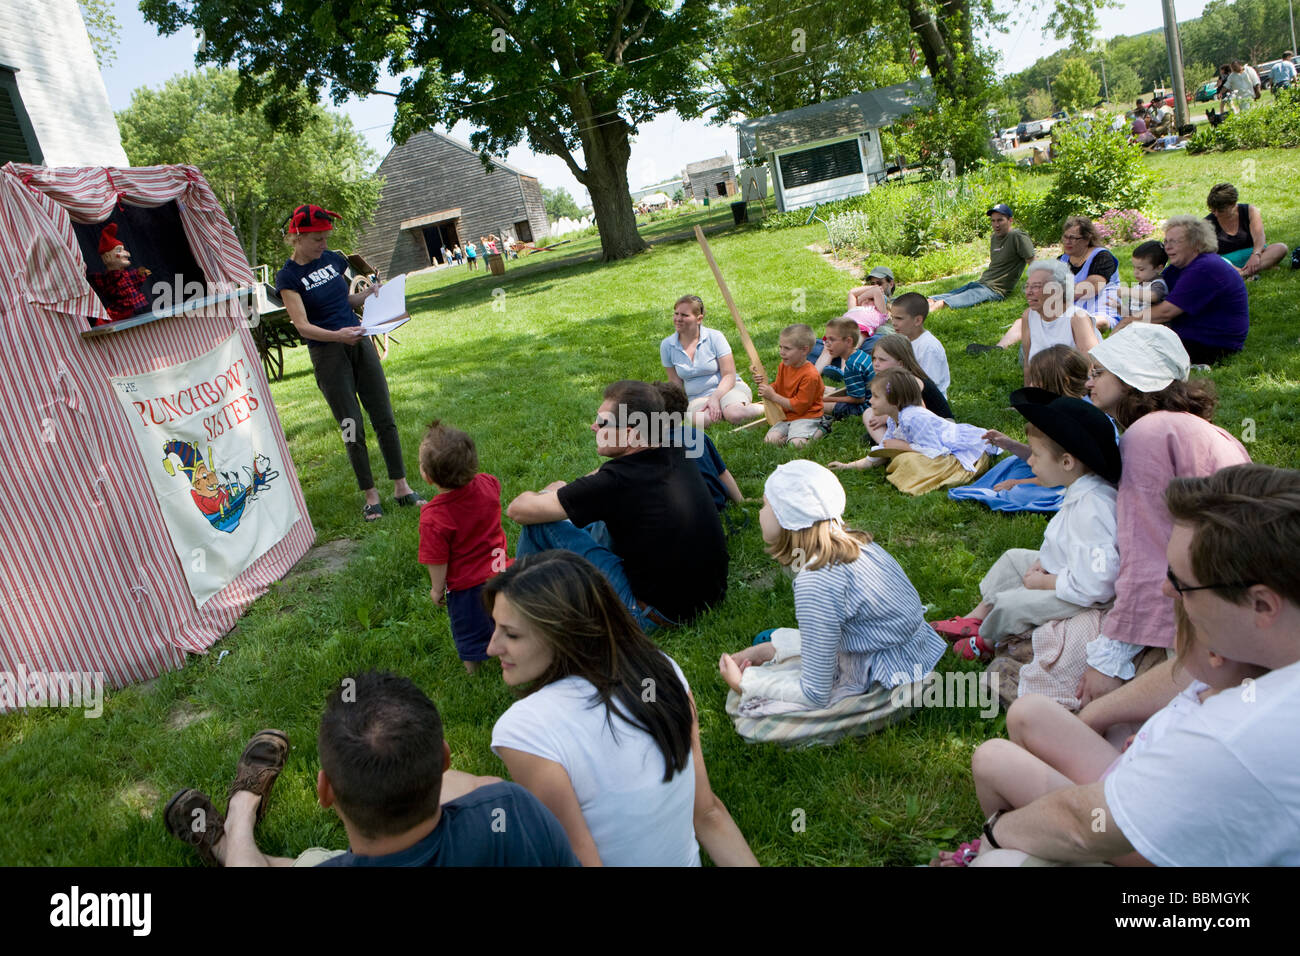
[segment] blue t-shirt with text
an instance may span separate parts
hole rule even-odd
[[[346,274],[348,263],[345,256],[327,249],[321,257],[304,266],[290,259],[276,275],[276,291],[294,291],[302,297],[308,321],[317,327],[332,331],[360,325],[360,321],[348,303],[349,283]],[[320,346],[328,343],[307,340],[309,346]]]

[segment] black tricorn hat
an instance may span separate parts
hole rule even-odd
[[[1113,424],[1106,414],[1082,399],[1060,396],[1042,388],[1026,387],[1013,392],[1010,397],[1011,404],[1021,415],[1063,449],[1080,460],[1099,476],[1112,483],[1117,483],[1121,475],[1121,460]]]

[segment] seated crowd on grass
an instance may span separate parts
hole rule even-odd
[[[734,714],[775,722],[824,713],[876,694],[863,722],[901,709],[897,695],[930,675],[948,651],[965,660],[993,661],[1010,640],[1032,640],[1033,658],[1007,715],[1008,739],[987,740],[972,758],[976,794],[988,819],[980,835],[932,861],[934,865],[1187,865],[1300,863],[1300,582],[1293,544],[1300,536],[1300,472],[1253,464],[1239,440],[1211,422],[1218,396],[1204,369],[1243,349],[1248,323],[1247,281],[1283,258],[1264,238],[1261,215],[1224,183],[1210,193],[1211,216],[1169,219],[1164,240],[1134,249],[1135,286],[1121,288],[1117,262],[1085,217],[1067,219],[1060,258],[1039,260],[1006,204],[992,207],[991,265],[978,281],[934,297],[896,290],[891,270],[873,268],[820,338],[802,322],[782,329],[775,380],[751,367],[758,398],[741,379],[725,333],[704,325],[704,302],[681,296],[659,352],[668,382],[615,381],[605,389],[590,428],[603,465],[586,476],[518,494],[503,511],[523,529],[511,560],[502,526],[501,482],[481,470],[471,436],[435,421],[419,447],[420,475],[439,491],[421,510],[419,561],[429,568],[432,601],[447,606],[455,648],[470,674],[492,657],[520,698],[495,722],[490,743],[514,782],[453,771],[436,705],[406,678],[376,671],[343,680],[320,719],[317,798],[340,815],[350,848],[306,850],[294,859],[263,855],[253,836],[290,745],[279,730],[257,733],[239,758],[224,817],[201,791],[180,790],[165,808],[166,826],[210,863],[225,865],[699,865],[701,845],[717,865],[758,865],[745,837],[709,784],[694,696],[681,669],[652,639],[722,601],[730,557],[722,517],[743,496],[703,427],[768,417],[767,443],[801,447],[860,416],[866,456],[850,463],[789,460],[768,475],[757,520],[769,555],[793,576],[795,628],[773,628],[717,663]],[[923,599],[896,560],[865,530],[845,526],[846,492],[833,470],[878,468],[908,496],[940,490],[999,509],[1051,512],[1039,550],[1007,550],[979,581],[980,602],[964,616],[927,623]],[[935,311],[1006,299],[1027,268],[1024,312],[996,348],[1020,344],[1025,383],[1009,400],[1025,421],[1027,444],[953,416],[946,351],[933,331]],[[378,382],[340,309],[312,336],[316,368],[351,368]],[[329,220],[302,206],[305,237],[294,239],[296,273],[317,274]],[[336,415],[360,413],[352,380],[320,382]],[[363,439],[353,457],[371,520],[376,514]],[[321,295],[315,288],[290,315],[309,330]],[[390,466],[399,494],[415,495]]]

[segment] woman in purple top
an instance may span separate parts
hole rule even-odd
[[[1228,355],[1242,351],[1249,327],[1248,295],[1239,271],[1217,253],[1218,243],[1210,224],[1195,216],[1183,215],[1170,218],[1165,227],[1165,247],[1171,262],[1162,275],[1170,290],[1166,299],[1150,309],[1150,322],[1166,325],[1179,336],[1193,364],[1212,365]],[[1135,321],[1131,316],[1119,324],[1117,331]]]

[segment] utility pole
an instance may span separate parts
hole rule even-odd
[[[1103,88],[1106,102],[1109,103],[1110,99],[1104,59],[1100,61],[1103,77]]]
[[[1175,121],[1177,128],[1191,123],[1186,100],[1181,47],[1174,5],[1174,0],[1162,0],[1166,38],[1171,71],[1171,83],[1173,87],[1174,99]]]
[[[1293,0],[1288,0],[1291,38],[1291,48],[1294,53],[1296,47],[1296,39],[1294,15]]]

